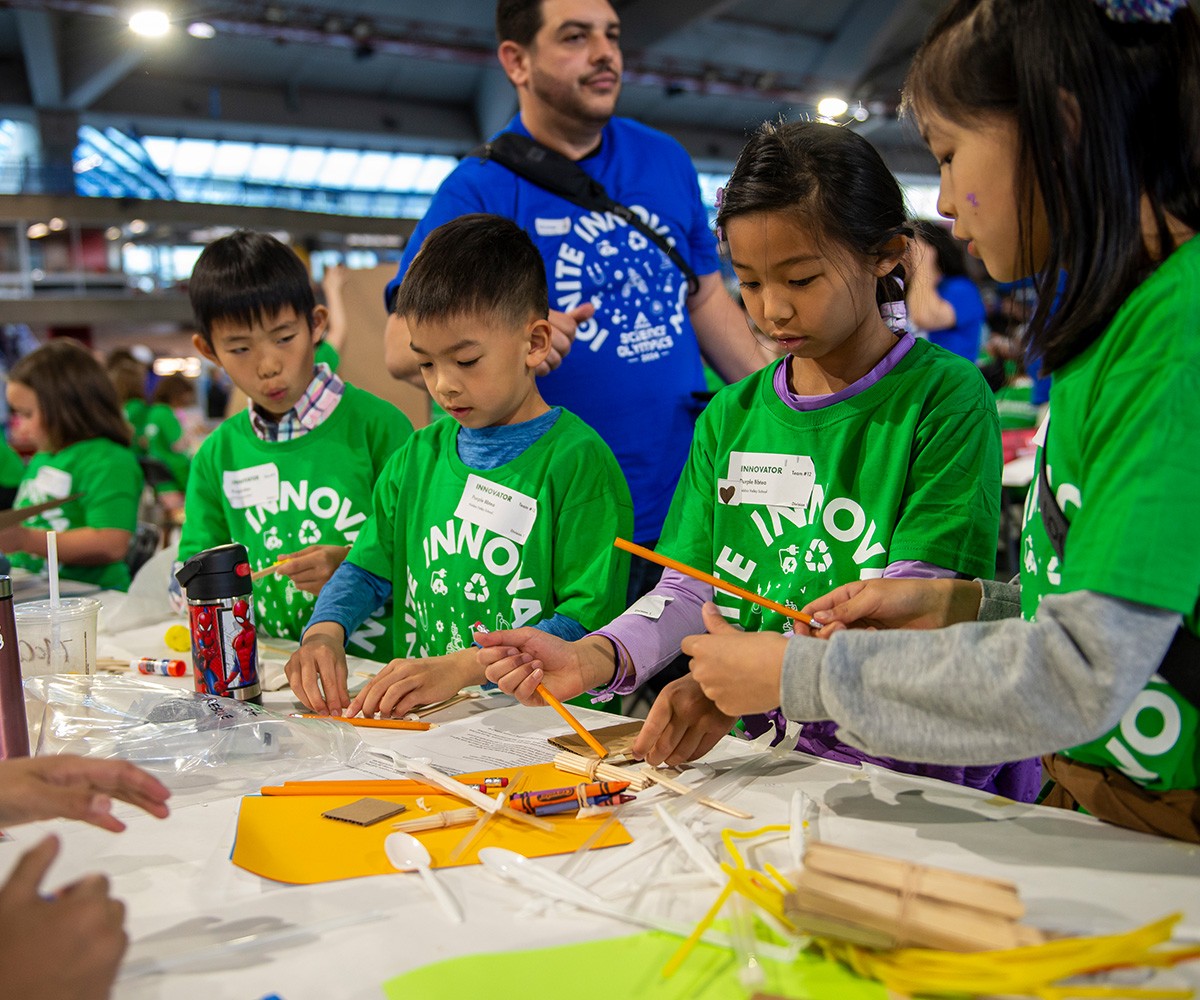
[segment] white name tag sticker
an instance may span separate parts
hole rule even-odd
[[[279,497],[279,475],[276,463],[267,463],[239,470],[226,471],[223,475],[223,491],[233,509],[244,509],[257,506],[277,504]]]
[[[626,613],[638,615],[653,620],[658,620],[668,605],[673,602],[674,598],[650,594],[646,594],[631,606]]]
[[[750,504],[790,507],[802,507],[808,504],[815,482],[815,470],[813,460],[807,456],[773,453],[730,452],[727,478],[718,482],[718,501],[729,505]]]
[[[35,490],[47,499],[54,498],[63,498],[70,495],[73,480],[71,474],[64,470],[48,466],[43,466],[38,469],[34,480]]]
[[[556,218],[550,218],[536,217],[535,222],[535,231],[538,236],[550,237],[567,235],[571,230],[571,221],[570,217]]]
[[[476,475],[470,474],[454,515],[464,521],[487,529],[520,544],[524,544],[533,528],[537,515],[537,500],[506,486],[499,485]]]

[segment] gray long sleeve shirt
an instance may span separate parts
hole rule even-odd
[[[931,631],[843,631],[826,641],[795,636],[786,647],[781,685],[781,707],[788,718],[799,721],[834,720],[842,740],[873,754],[938,763],[969,765],[1041,755],[1090,741],[1112,728],[1157,669],[1182,619],[1179,614],[1087,591],[1047,596],[1041,602],[1036,623],[1019,621],[1019,587],[986,581],[978,621]]]

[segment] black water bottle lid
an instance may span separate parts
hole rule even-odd
[[[231,543],[205,550],[188,559],[176,573],[176,579],[186,592],[189,601],[221,599],[228,597],[249,594],[253,591],[247,549],[239,543]]]

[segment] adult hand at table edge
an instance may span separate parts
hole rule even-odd
[[[57,755],[40,757],[8,759],[0,764],[0,824],[6,825],[61,817],[85,822],[113,832],[125,830],[125,824],[111,814],[114,797],[138,807],[158,818],[165,818],[169,812],[166,802],[172,792],[156,778],[128,761],[87,758],[74,755]]]
[[[51,835],[23,854],[0,890],[0,965],[3,969],[4,995],[29,1000],[98,1000],[109,997],[128,939],[123,929],[125,905],[110,897],[108,880],[100,875],[87,876],[47,896],[39,888],[59,849],[58,839]]]
[[[850,582],[807,604],[802,610],[812,615],[821,628],[816,633],[819,638],[827,638],[842,628],[933,629],[976,619],[982,598],[982,587],[976,580],[880,578]]]
[[[285,664],[285,674],[292,691],[304,705],[317,714],[341,715],[350,702],[347,680],[348,673],[344,649],[345,634],[342,626],[334,622],[324,621],[310,625],[303,635],[300,646]]]
[[[732,729],[737,717],[725,715],[707,698],[694,678],[689,675],[672,681],[663,687],[651,708],[643,725],[631,747],[631,754],[655,766],[662,764],[675,765],[703,757]]]

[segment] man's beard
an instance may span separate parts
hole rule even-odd
[[[619,82],[607,101],[596,100],[590,103],[571,85],[535,71],[531,76],[530,89],[539,100],[563,116],[580,122],[600,126],[606,125],[613,115],[619,91]]]

